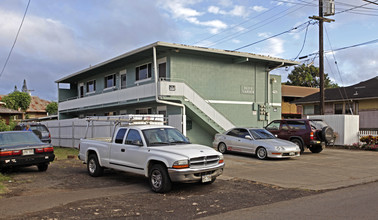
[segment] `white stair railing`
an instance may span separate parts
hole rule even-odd
[[[216,110],[209,104],[197,93],[191,88],[189,86],[182,82],[163,81],[159,81],[159,87],[158,85],[159,91],[158,90],[159,96],[176,96],[183,97],[192,103],[200,110],[225,130],[228,130],[234,127],[232,123]]]

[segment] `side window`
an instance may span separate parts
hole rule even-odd
[[[266,128],[268,130],[279,130],[280,125],[280,121],[274,121],[270,123]]]
[[[126,139],[125,144],[128,144],[133,145],[133,141],[135,144],[135,141],[140,141],[141,144],[142,142],[142,140],[140,135],[138,131],[133,129],[130,129],[127,135]]]
[[[288,126],[289,124],[290,129],[295,130],[306,130],[306,126],[304,121],[287,121]]]
[[[234,129],[230,131],[226,134],[230,136],[238,137],[238,130],[236,129]]]
[[[281,129],[281,130],[288,131],[289,129],[288,125],[287,124],[282,124]]]
[[[119,129],[119,130],[115,138],[115,143],[121,144],[123,143],[123,139],[125,135],[127,129]]]
[[[245,129],[239,129],[239,137],[241,138],[245,138],[246,135],[250,135],[248,131]]]

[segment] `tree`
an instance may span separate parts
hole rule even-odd
[[[319,68],[314,66],[315,65],[308,66],[304,64],[300,65],[302,66],[296,66],[292,72],[288,75],[288,80],[286,83],[286,85],[302,86],[309,87],[319,88],[320,86]],[[331,82],[327,73],[324,73],[324,88],[335,88],[339,87],[338,84]]]
[[[6,103],[6,107],[11,109],[18,110],[20,109],[25,112],[29,107],[31,101],[31,97],[28,93],[16,91],[13,92],[2,98],[2,101]]]
[[[58,106],[57,102],[53,102],[49,103],[46,107],[46,111],[47,111],[49,115],[53,115],[57,114],[58,110]]]

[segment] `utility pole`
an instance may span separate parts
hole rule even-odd
[[[320,87],[320,115],[324,115],[325,103],[324,105],[325,100],[324,87],[324,54],[323,29],[323,25],[324,21],[327,22],[335,21],[336,20],[325,18],[324,19],[323,12],[323,1],[325,0],[319,0],[319,16],[314,16],[310,17],[310,19],[314,19],[319,21],[319,67]],[[333,10],[333,14],[331,12],[327,11],[327,15],[333,15],[334,14],[334,4],[333,3],[333,8],[331,11]],[[331,4],[329,2],[334,2],[332,1],[327,1],[327,4]]]

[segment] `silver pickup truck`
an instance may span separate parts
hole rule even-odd
[[[217,176],[221,175],[225,164],[222,154],[209,147],[196,144],[191,144],[186,137],[173,127],[162,125],[152,125],[147,123],[143,125],[137,125],[133,124],[116,127],[113,137],[107,138],[103,138],[81,139],[79,147],[79,159],[86,163],[89,175],[96,177],[102,175],[104,168],[110,168],[142,175],[148,177],[151,188],[154,192],[162,193],[167,192],[171,189],[172,182],[200,182],[208,184],[214,182]]]

